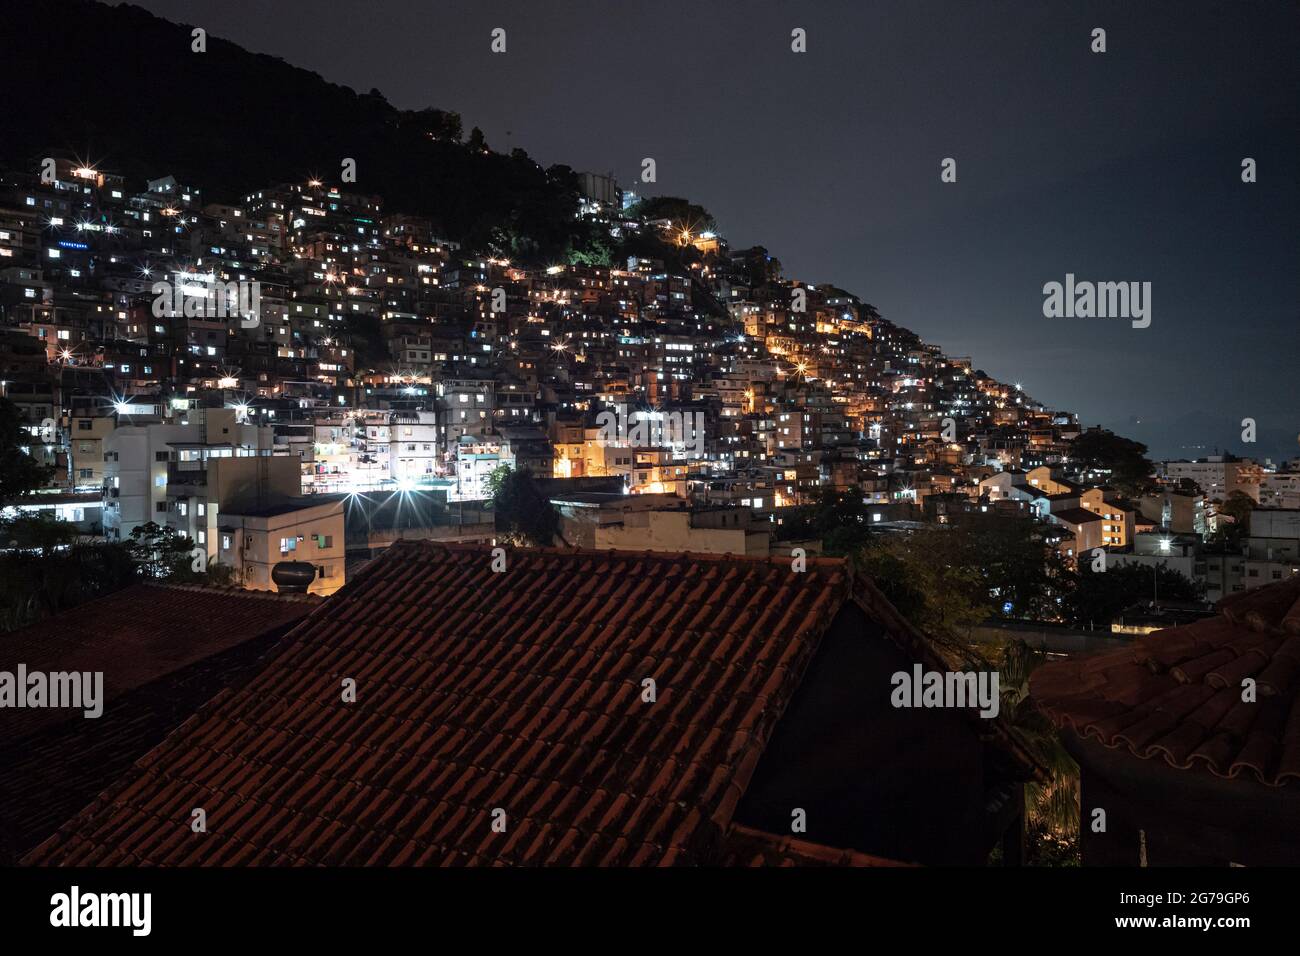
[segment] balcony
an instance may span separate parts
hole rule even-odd
[[[168,485],[206,485],[206,470],[205,463],[200,461],[173,461],[168,463],[167,474]]]

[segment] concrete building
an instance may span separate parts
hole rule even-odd
[[[1140,514],[1153,522],[1160,528],[1179,534],[1194,534],[1203,536],[1208,533],[1204,496],[1180,493],[1169,488],[1156,493],[1143,496],[1138,503]]]
[[[1101,543],[1103,547],[1114,548],[1126,548],[1134,538],[1135,513],[1133,508],[1120,502],[1115,496],[1105,493],[1101,488],[1093,488],[1082,492],[1079,498],[1080,507],[1098,514],[1103,520],[1101,532]]]
[[[1287,470],[1263,473],[1259,489],[1259,507],[1268,508],[1300,509],[1300,471]]]
[[[214,535],[213,558],[233,570],[235,581],[248,590],[277,591],[271,576],[272,568],[281,561],[305,562],[315,566],[317,574],[307,590],[311,594],[330,595],[345,584],[345,529],[342,497],[313,496],[286,500],[262,507],[243,507],[222,513]]]
[[[1104,520],[1101,515],[1089,510],[1076,507],[1050,513],[1048,520],[1065,528],[1069,536],[1062,544],[1062,555],[1072,563],[1085,559],[1092,550],[1103,546],[1103,536],[1102,531]]]
[[[1159,471],[1167,480],[1176,485],[1179,481],[1187,480],[1196,484],[1209,500],[1225,500],[1234,491],[1240,491],[1258,502],[1260,495],[1260,485],[1263,473],[1258,464],[1248,459],[1239,459],[1233,456],[1218,455],[1190,461],[1181,460],[1160,462]]]
[[[637,550],[766,556],[772,553],[773,531],[769,522],[755,522],[753,512],[747,508],[727,507],[691,507],[672,494],[625,495],[593,493],[572,493],[550,499],[561,513],[563,537],[571,546],[587,548]]]
[[[234,409],[178,408],[164,410],[132,402],[131,406],[147,410],[147,415],[118,409],[113,430],[103,438],[103,523],[105,536],[113,540],[127,539],[134,528],[151,521],[164,525],[177,516],[172,509],[178,500],[195,497],[197,485],[206,485],[208,465],[216,459],[271,458],[274,448],[273,428],[245,423]],[[286,458],[297,479],[298,463],[296,458]],[[234,470],[225,472],[233,480]]]
[[[94,416],[78,416],[70,419],[68,427],[68,439],[74,490],[96,490],[102,488],[104,483],[105,439],[115,428],[114,418],[107,415]]]
[[[434,411],[393,411],[389,424],[389,476],[400,486],[423,484],[441,471],[441,450],[438,443],[437,415]]]

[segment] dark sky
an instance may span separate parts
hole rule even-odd
[[[322,3],[317,0],[138,0],[140,6],[365,91],[375,86],[397,107],[456,110],[498,150],[520,145],[541,162],[615,173],[626,186],[638,179],[642,157],[655,157],[659,182],[646,192],[690,197],[710,210],[733,245],[766,244],[792,277],[840,285],[874,303],[886,316],[1045,402],[1145,442],[1156,456],[1197,456],[1222,448],[1253,456],[1294,457],[1300,424],[1300,190],[1297,179],[1300,114],[1300,7],[1293,0],[1197,2],[785,2],[386,0]],[[1042,286],[1069,273],[1094,281],[1151,281],[1152,325],[1136,330],[1124,319],[1044,318]],[[958,183],[940,183],[942,158],[957,158]],[[508,53],[490,53],[490,30],[507,29]],[[1260,442],[1242,445],[1240,421],[1257,420]],[[1241,183],[1242,157],[1258,160],[1258,183]],[[793,27],[807,30],[808,53],[789,51]],[[1090,52],[1092,28],[1107,29],[1107,53]]]

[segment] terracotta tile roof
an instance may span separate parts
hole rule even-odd
[[[715,861],[735,809],[826,628],[847,600],[858,601],[914,659],[941,668],[944,662],[867,581],[838,559],[808,559],[806,573],[792,573],[789,560],[606,551],[512,551],[507,573],[492,573],[489,548],[400,541],[285,638],[250,682],[215,699],[138,764],[135,770],[26,858],[40,864],[658,865]],[[205,808],[209,832],[198,839],[188,828],[193,807]],[[341,702],[341,680],[357,681],[357,703]],[[641,701],[645,677],[658,683],[655,703]],[[507,832],[494,832],[491,813],[505,810]],[[1000,724],[972,716],[996,737]]]
[[[492,573],[489,548],[399,541],[283,640],[254,679],[210,703],[139,763],[129,775],[26,858],[38,864],[283,865],[664,865],[716,861],[734,812],[773,730],[831,620],[848,599],[858,600],[917,660],[939,660],[870,584],[836,559],[809,559],[805,573],[792,573],[789,560],[603,551],[513,551],[507,573]],[[208,833],[190,833],[191,810],[206,810]],[[341,680],[357,680],[357,703],[342,703]],[[641,700],[645,677],[658,683],[655,703]],[[505,833],[491,827],[495,807],[506,811]]]
[[[1283,786],[1300,777],[1300,576],[1276,584],[1242,592],[1219,603],[1220,615],[1190,625],[1153,632],[1121,650],[1044,665],[1031,676],[1031,694],[1055,724],[1112,747],[1124,747],[1137,758],[1163,760],[1172,767],[1207,771],[1225,778],[1246,774],[1268,785]],[[1248,677],[1256,681],[1257,702],[1243,702],[1242,680]]]
[[[853,850],[833,848],[788,836],[780,836],[735,824],[728,833],[720,863],[726,866],[762,867],[769,866],[791,867],[826,866],[863,867],[907,867],[912,865],[870,855]]]
[[[12,865],[17,858],[40,843],[130,769],[134,763],[222,690],[251,675],[262,657],[283,633],[283,627],[260,634],[116,698],[106,718],[70,721],[47,728],[0,749],[0,865]]]
[[[0,670],[14,672],[20,662],[33,671],[103,671],[106,716],[111,713],[112,701],[121,695],[275,628],[303,618],[322,602],[315,596],[290,596],[228,588],[151,584],[136,584],[0,637]],[[48,709],[7,709],[0,724],[0,747],[65,720],[84,721],[79,711]]]
[[[48,863],[541,864],[654,864],[698,862],[724,828],[821,634],[848,594],[848,569],[839,561],[814,560],[798,575],[783,561],[608,552],[514,552],[507,574],[492,573],[489,549],[399,542],[284,642],[257,677],[197,716],[143,761],[139,772],[36,852],[34,859]],[[188,821],[195,805],[206,809],[210,834],[193,840]],[[345,676],[357,679],[358,703],[342,703],[339,683]],[[641,702],[643,678],[658,681],[656,703]],[[507,833],[493,831],[491,811],[506,810]]]

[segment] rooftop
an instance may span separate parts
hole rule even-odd
[[[1300,577],[1242,592],[1220,601],[1218,616],[1186,626],[1163,629],[1137,639],[1126,649],[1046,664],[1031,676],[1031,692],[1042,711],[1057,725],[1113,748],[1125,747],[1135,758],[1162,761],[1173,768],[1231,778],[1245,775],[1271,786],[1283,786],[1300,777]],[[1244,701],[1243,680],[1254,679],[1258,702]]]
[[[318,599],[209,588],[137,585],[58,615],[5,639],[3,669],[12,671],[19,661],[33,670],[52,668],[104,671],[107,702],[99,719],[84,719],[81,710],[27,709],[6,711],[0,742],[0,865],[7,865],[52,833],[218,692],[249,673],[278,637],[320,603]]]
[[[285,638],[254,679],[211,702],[92,805],[29,856],[28,862],[66,865],[421,864],[667,865],[718,862],[732,819],[770,737],[838,609],[852,599],[887,623],[890,638],[933,667],[939,659],[870,585],[839,559],[808,559],[805,573],[792,571],[788,560],[612,551],[519,550],[508,553],[506,573],[494,573],[489,548],[399,541]],[[206,809],[209,833],[195,841],[188,824],[194,806]],[[356,680],[356,703],[342,702],[341,681]],[[505,811],[505,833],[492,827],[494,810]],[[658,685],[654,701],[643,698],[648,677]],[[807,852],[791,845],[768,853]]]

